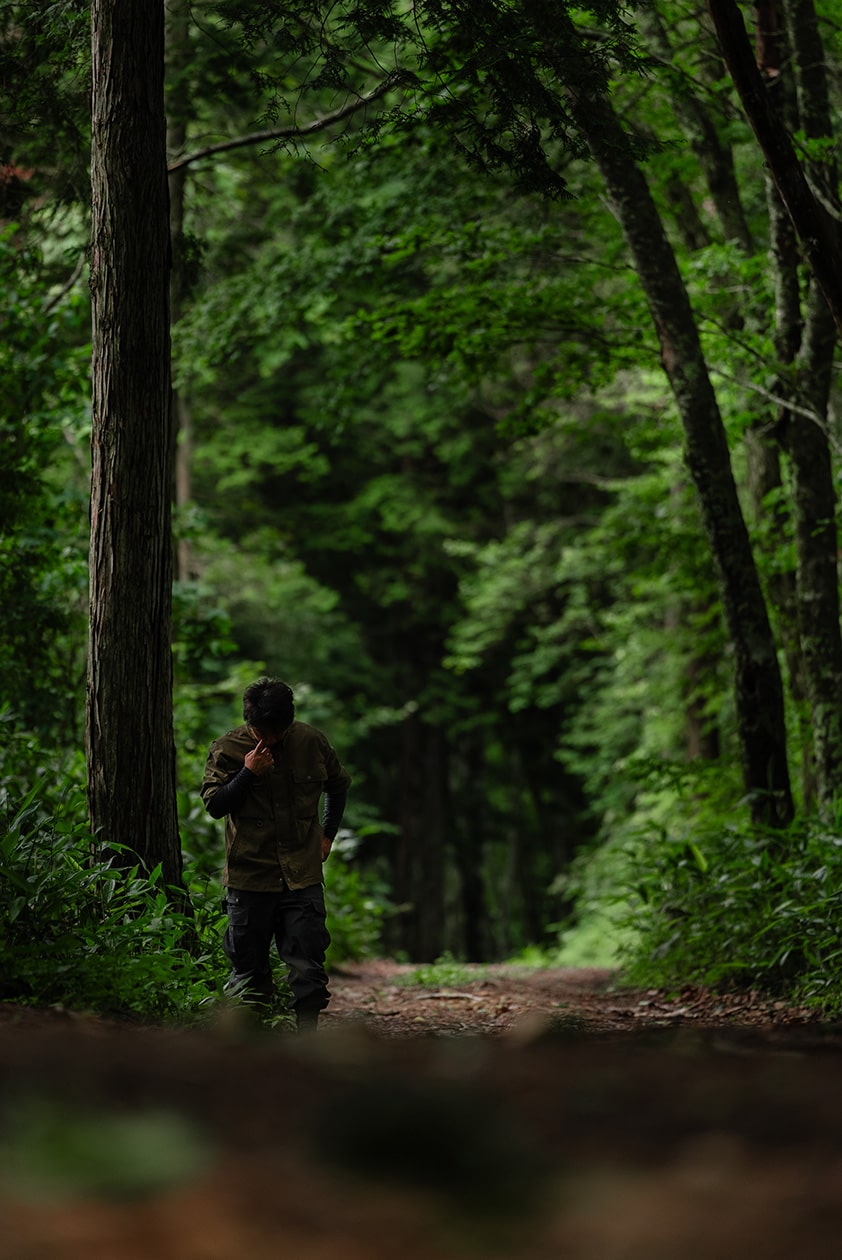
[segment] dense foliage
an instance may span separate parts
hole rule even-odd
[[[0,755],[0,874],[6,895],[0,942],[0,999],[87,1008],[114,1015],[197,1022],[214,1018],[223,1004],[222,987],[227,971],[219,944],[225,920],[218,881],[193,860],[190,914],[174,909],[158,869],[145,870],[90,833],[85,821],[82,757],[69,753],[57,764],[54,750],[41,747],[35,737],[19,730],[8,712],[2,715],[6,734]],[[348,862],[348,842],[340,840],[327,880],[334,958],[361,957],[373,951],[388,902],[383,888],[362,885],[359,872]],[[271,1019],[283,1022],[285,989],[281,984]]]
[[[827,527],[826,497],[817,520],[798,422],[824,435],[832,493],[839,484],[832,348],[820,352],[810,272],[783,240],[760,157],[699,9],[662,0],[636,15],[602,3],[585,14],[558,3],[438,1],[412,7],[375,4],[318,5],[172,4],[168,109],[185,124],[171,177],[180,181],[173,363],[180,421],[173,649],[179,817],[193,911],[189,922],[172,910],[155,872],[113,866],[113,849],[86,829],[81,750],[84,662],[88,305],[79,259],[89,210],[77,177],[86,124],[79,96],[88,70],[78,4],[57,5],[37,28],[7,17],[0,29],[0,65],[19,49],[39,70],[1,136],[6,337],[0,347],[2,669],[5,731],[2,864],[12,898],[0,946],[13,996],[167,1015],[200,1008],[219,985],[219,828],[203,812],[197,791],[209,740],[236,721],[243,685],[264,670],[290,680],[301,717],[325,729],[355,778],[342,836],[326,869],[335,958],[383,950],[428,962],[436,957],[620,961],[641,982],[742,983],[838,1005],[833,928],[838,850],[830,712],[842,713],[842,680],[820,674],[805,612],[819,579],[804,544]],[[576,95],[610,95],[634,160],[643,170],[693,312],[778,650],[797,818],[787,831],[756,827],[744,784],[732,626],[723,610],[721,569],[685,458],[684,404],[663,377],[665,351],[627,246],[628,224],[604,195],[594,133],[584,136]],[[789,120],[814,171],[829,155],[802,82],[790,84]],[[827,121],[837,126],[839,62],[833,3],[818,14],[830,87]],[[60,101],[65,121],[49,161],[36,126]]]
[[[837,975],[841,954],[838,927],[842,842],[837,829],[811,823],[767,835],[729,823],[709,832],[695,828],[691,838],[663,832],[639,840],[629,851],[629,870],[637,880],[628,901],[647,949],[638,951],[627,973],[630,978],[674,988],[695,984],[721,988],[735,985],[785,995],[798,1001],[839,1010]]]

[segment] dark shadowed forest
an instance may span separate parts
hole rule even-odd
[[[836,346],[842,322],[838,132],[842,123],[842,9],[836,0],[654,0],[638,5],[558,0],[2,0],[0,37],[0,1260],[392,1259],[833,1260],[839,1255],[842,827],[842,642],[839,603],[840,390]],[[302,889],[315,916],[323,862],[331,1000],[314,1034],[278,966],[258,1008],[224,991],[223,825],[200,794],[210,743],[243,721],[243,689],[265,674],[293,687],[298,724],[244,720],[272,784],[286,774],[282,736],[312,726],[326,774],[290,773],[317,856]],[[353,779],[336,842],[313,802],[347,782],[331,746]]]
[[[833,1018],[838,1008],[842,647],[838,597],[838,171],[842,13],[834,1],[790,0],[742,9],[730,1],[571,8],[560,0],[423,0],[417,3],[59,2],[6,3],[0,11],[0,265],[3,277],[0,412],[0,865],[4,889],[0,998],[167,1021],[200,1018],[223,982],[220,829],[198,795],[209,742],[240,721],[243,687],[265,673],[292,684],[299,718],[326,731],[354,778],[341,831],[325,869],[334,967],[352,959],[609,967],[639,987],[753,992]]]

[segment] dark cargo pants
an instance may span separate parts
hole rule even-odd
[[[330,939],[326,923],[323,885],[315,884],[305,888],[278,892],[257,892],[228,889],[225,898],[229,922],[223,940],[223,949],[232,964],[233,971],[226,986],[229,990],[249,992],[259,999],[269,999],[273,989],[270,950],[274,938],[280,959],[288,967],[288,977],[293,996],[293,1009],[297,1016],[318,1013],[329,1001],[328,978],[324,967],[325,955]]]

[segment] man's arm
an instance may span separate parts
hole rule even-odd
[[[338,831],[344,812],[347,796],[346,791],[336,791],[325,794],[322,827],[325,837],[332,843]]]
[[[244,765],[234,777],[214,791],[212,795],[205,794],[205,808],[212,818],[219,819],[234,811],[244,803],[250,787],[257,780],[258,776]]]
[[[201,793],[206,810],[214,818],[218,819],[237,810],[244,803],[250,789],[256,780],[266,773],[273,762],[271,750],[266,747],[262,740],[258,740],[256,746],[246,753],[242,765],[217,743],[212,746],[208,756]]]
[[[325,861],[330,852],[333,841],[338,831],[344,812],[348,789],[351,784],[351,777],[342,765],[335,751],[321,731],[319,737],[321,741],[327,775],[325,789],[322,825],[323,834],[322,843],[322,861]]]

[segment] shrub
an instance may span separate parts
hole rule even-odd
[[[816,1004],[829,1011],[842,1009],[842,993],[838,978],[842,954],[839,923],[842,906],[842,837],[814,820],[797,823],[784,832],[766,832],[747,826],[725,826],[682,838],[655,833],[628,852],[632,877],[630,923],[639,934],[626,959],[625,973],[631,981],[651,985],[701,984],[714,987],[749,986],[791,1000]]]
[[[219,996],[228,968],[220,945],[225,922],[220,888],[210,881],[191,889],[192,916],[178,912],[162,883],[160,868],[147,872],[137,866],[122,866],[124,856],[97,842],[87,829],[83,791],[77,787],[66,787],[63,794],[45,793],[45,784],[39,779],[16,804],[6,795],[0,807],[0,880],[6,890],[6,912],[0,924],[0,999],[39,1005],[58,1004],[115,1015],[131,1015],[155,1020],[189,1022],[204,1016],[215,996]],[[331,961],[369,956],[377,949],[382,919],[389,909],[384,889],[342,858],[342,846],[327,866]]]
[[[381,937],[384,919],[393,911],[387,883],[374,872],[365,870],[352,862],[357,846],[355,838],[347,832],[340,832],[324,869],[326,886],[325,893],[331,942],[328,954],[328,963],[375,956],[381,944]]]
[[[94,840],[83,822],[84,804],[80,791],[70,792],[52,815],[44,811],[37,782],[15,808],[7,799],[5,823],[0,844],[0,876],[7,891],[6,913],[0,928],[0,968],[3,978],[2,997],[41,1005],[62,1004],[110,1013],[173,1019],[193,1018],[219,984],[214,972],[215,954],[201,952],[201,942],[207,940],[221,916],[217,901],[195,898],[193,918],[174,911],[161,882],[160,868],[146,874],[136,865],[127,869],[116,865],[113,847],[108,851]]]
[[[5,893],[5,913],[0,919],[0,999],[40,1005],[57,1004],[111,1014],[185,1023],[204,1017],[220,993],[229,968],[220,945],[225,922],[218,872],[222,862],[220,825],[202,813],[212,839],[185,857],[193,914],[180,913],[162,881],[160,868],[145,871],[117,846],[100,843],[89,832],[84,788],[85,765],[79,752],[71,752],[61,761],[5,709],[0,712],[5,738],[0,744],[0,880]],[[346,832],[340,836],[325,870],[331,938],[330,961],[369,956],[377,950],[383,918],[390,909],[385,881],[353,864],[356,839]],[[281,982],[279,1002],[287,990]]]

